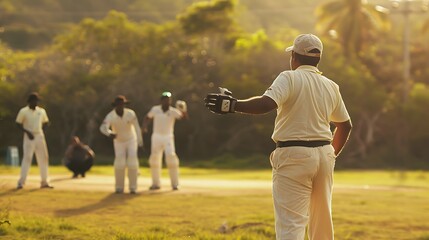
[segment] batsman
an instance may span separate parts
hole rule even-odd
[[[308,236],[310,240],[329,240],[334,239],[331,205],[333,182],[333,174],[336,158],[341,152],[350,135],[352,124],[337,84],[323,75],[317,67],[322,56],[323,44],[317,36],[310,34],[302,34],[295,39],[293,45],[285,50],[291,53],[290,62],[290,70],[281,72],[264,94],[243,100],[238,100],[232,97],[232,93],[224,88],[219,94],[208,94],[205,100],[206,107],[211,111],[218,114],[236,113],[255,114],[264,114],[276,109],[277,113],[272,138],[276,145],[276,149],[270,155],[273,179],[273,194],[276,236],[278,240],[290,240],[305,239],[305,229],[308,223]],[[336,130],[331,132],[330,123],[335,124]]]

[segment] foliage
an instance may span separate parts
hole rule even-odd
[[[258,1],[240,2],[231,0],[205,1],[126,1],[93,1],[75,5],[65,0],[56,1],[36,0],[31,2],[2,0],[0,7],[7,14],[0,16],[0,24],[5,26],[0,47],[0,146],[21,145],[22,135],[14,125],[17,110],[24,105],[28,92],[39,91],[43,98],[42,105],[46,108],[52,124],[46,133],[52,163],[59,163],[70,136],[77,135],[94,149],[98,156],[113,156],[111,142],[99,133],[98,128],[104,117],[111,109],[111,101],[118,94],[124,94],[130,99],[140,121],[151,107],[159,102],[159,93],[167,90],[173,92],[173,100],[187,100],[191,120],[176,122],[176,144],[179,155],[183,161],[191,163],[198,159],[213,159],[224,154],[249,160],[254,156],[268,155],[274,146],[270,137],[272,132],[275,113],[259,116],[241,116],[237,115],[219,116],[209,113],[203,106],[203,99],[207,92],[216,92],[219,86],[229,88],[238,99],[262,94],[280,72],[288,69],[289,60],[283,49],[291,44],[296,35],[304,31],[314,31],[308,22],[319,17],[318,27],[323,31],[336,29],[338,39],[322,34],[325,48],[320,66],[325,75],[338,83],[354,124],[351,141],[343,153],[339,167],[428,167],[424,143],[428,139],[425,108],[429,75],[427,64],[428,49],[426,36],[416,34],[411,47],[411,90],[408,103],[403,104],[400,97],[403,93],[402,58],[400,31],[395,29],[388,33],[384,31],[389,25],[385,15],[375,10],[373,6],[362,1],[315,1],[323,3],[315,16],[306,5],[314,1]],[[7,39],[8,29],[12,27],[29,26],[36,29],[48,28],[52,37],[42,45],[29,47],[32,51],[21,51]],[[401,129],[404,124],[410,125],[408,163],[389,160],[398,157],[396,150],[401,136],[394,129]],[[57,22],[62,26],[48,26],[45,21],[53,21],[53,14],[34,16],[38,11],[81,12],[84,7],[88,8],[88,17],[63,14]],[[145,160],[150,150],[150,135],[145,135],[145,152],[141,154]],[[135,16],[143,8],[146,16]],[[301,21],[301,15],[308,12],[306,19]],[[25,16],[20,11],[34,13]],[[300,20],[290,20],[297,15]],[[29,38],[36,43],[38,38]]]
[[[233,24],[233,20],[232,15],[234,8],[234,4],[235,4],[233,0],[217,0],[219,1],[205,2],[200,2],[196,3],[188,8],[186,12],[178,17],[179,22],[181,23],[184,30],[187,34],[203,34],[209,32],[215,32],[224,33],[230,31]]]
[[[382,30],[388,30],[390,26],[386,13],[378,10],[374,5],[370,4],[366,1],[358,0],[335,0],[321,5],[317,10],[318,22],[319,31],[323,34],[328,35],[329,33],[333,34],[333,30],[344,49],[344,54],[349,55],[355,53],[359,54],[365,46],[376,40],[377,31]]]
[[[422,27],[422,31],[425,33],[429,32],[429,19],[427,19],[424,23]]]

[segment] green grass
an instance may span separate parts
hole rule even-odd
[[[103,192],[89,192],[49,190],[30,190],[14,191],[2,188],[0,183],[0,203],[4,214],[0,214],[0,222],[6,218],[12,223],[0,225],[0,239],[113,239],[117,240],[154,239],[241,239],[256,240],[275,239],[272,200],[269,191],[246,191],[241,194],[233,194],[229,191],[215,190],[211,192],[143,194],[135,195],[119,195]],[[333,199],[333,216],[337,240],[344,240],[352,239],[375,240],[429,240],[429,172],[412,171],[408,172],[384,171],[340,171],[335,173],[335,183],[340,187],[335,189]],[[254,179],[269,180],[271,175],[270,170],[239,171],[226,170],[181,168],[181,178],[210,179]],[[90,174],[111,175],[113,171],[112,167],[95,167]],[[19,168],[0,167],[0,174],[19,174]],[[51,167],[51,174],[70,174],[61,167]],[[38,175],[38,169],[33,167],[30,172]],[[148,170],[143,168],[144,174],[148,174]]]

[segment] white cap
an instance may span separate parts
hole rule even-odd
[[[294,41],[294,45],[289,47],[284,51],[288,52],[293,51],[301,55],[313,57],[320,57],[322,53],[323,49],[323,45],[320,39],[316,36],[312,34],[300,34]],[[316,49],[320,51],[320,53],[311,53],[310,51],[314,50],[315,49]]]

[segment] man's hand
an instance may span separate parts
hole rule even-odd
[[[181,100],[177,100],[175,104],[175,107],[182,112],[187,112],[187,106],[186,102]]]
[[[219,88],[221,93],[210,93],[206,96],[205,101],[205,105],[210,111],[214,113],[221,114],[234,113],[235,111],[235,104],[237,103],[237,99],[233,98],[231,92],[225,88]]]
[[[32,140],[34,139],[34,135],[29,131],[26,131],[26,133],[29,139]]]
[[[333,122],[336,127],[333,138],[332,145],[334,148],[335,152],[334,152],[337,157],[341,152],[343,148],[348,140],[352,127],[351,119],[347,121],[343,122]]]

